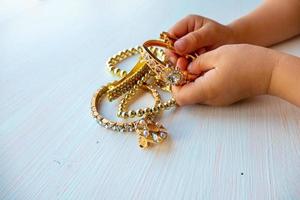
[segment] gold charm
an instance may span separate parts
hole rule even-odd
[[[150,143],[154,144],[163,142],[167,137],[167,131],[160,123],[152,121],[151,119],[147,118],[143,118],[136,123],[136,132],[138,135],[138,139],[139,145],[141,148],[145,148],[149,146]]]

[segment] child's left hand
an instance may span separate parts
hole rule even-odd
[[[242,44],[237,45],[226,45],[201,55],[187,67],[188,71],[194,74],[199,74],[204,71],[208,71],[204,75],[199,77],[195,81],[180,87],[173,87],[173,94],[178,104],[183,105],[198,103],[212,105],[228,105],[245,98],[268,93],[273,69],[279,59],[280,53],[269,49],[252,45]],[[178,66],[181,68],[185,68],[188,66]]]

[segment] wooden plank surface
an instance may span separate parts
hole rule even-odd
[[[261,2],[241,0],[191,1],[100,0],[79,1],[63,0],[36,1],[2,0],[0,4],[0,137],[0,199],[181,199],[300,199],[300,109],[277,98],[264,96],[250,99],[228,107],[189,106],[166,112],[161,119],[171,133],[166,143],[147,150],[138,149],[136,136],[132,134],[117,134],[102,128],[91,118],[89,108],[91,95],[100,86],[114,78],[104,68],[107,57],[125,48],[135,46],[150,38],[156,38],[161,31],[166,30],[179,19],[190,13],[197,13],[227,23],[253,9]],[[296,38],[273,48],[300,56],[300,38]],[[106,105],[103,112],[110,117],[116,115],[112,111],[115,104]],[[151,98],[143,98],[142,103],[152,103]]]

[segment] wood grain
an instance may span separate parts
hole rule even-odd
[[[106,0],[50,1],[6,1],[0,1],[0,108],[0,199],[165,199],[276,199],[295,200],[300,198],[300,109],[277,98],[264,96],[250,99],[228,107],[189,106],[166,112],[161,120],[171,132],[170,137],[166,143],[147,150],[139,149],[135,135],[117,134],[99,127],[90,116],[89,106],[92,93],[100,86],[113,78],[106,70],[104,66],[107,57],[125,48],[135,46],[150,38],[156,38],[161,31],[166,30],[179,19],[190,13],[196,13],[213,18],[223,23],[227,23],[253,9],[260,1],[233,0],[221,1],[137,1]],[[300,38],[296,38],[273,48],[300,56]],[[113,117],[113,104],[105,107],[104,113],[109,117]],[[143,99],[144,103],[153,103],[148,99]]]

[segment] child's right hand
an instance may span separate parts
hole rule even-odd
[[[200,54],[206,51],[214,49],[222,45],[234,43],[234,35],[233,31],[229,26],[225,26],[205,17],[194,15],[190,15],[177,22],[168,32],[177,38],[179,38],[174,45],[177,55],[168,50],[166,53],[169,59],[173,64],[177,63],[180,67],[180,60],[178,64],[177,62],[178,54],[182,55],[194,52],[196,52]],[[182,61],[181,62],[187,62],[181,57]],[[181,65],[186,67],[186,64]]]
[[[197,59],[190,63],[187,70],[193,74],[202,74],[202,72],[207,71],[204,75],[199,77],[193,82],[191,82],[182,86],[172,87],[172,92],[177,104],[181,106],[196,103],[219,106],[224,105],[228,105],[243,99],[254,96],[264,94],[272,94],[278,96],[282,96],[288,99],[287,95],[283,95],[282,89],[278,89],[285,85],[285,88],[293,88],[292,91],[285,89],[288,93],[292,93],[297,90],[292,87],[297,83],[290,83],[277,75],[275,74],[283,74],[282,72],[278,73],[278,69],[273,73],[275,67],[280,69],[283,67],[277,67],[279,62],[284,56],[280,53],[270,49],[252,45],[244,44],[237,44],[235,45],[224,45],[214,50],[201,54]],[[294,69],[294,73],[297,74],[297,73]]]

